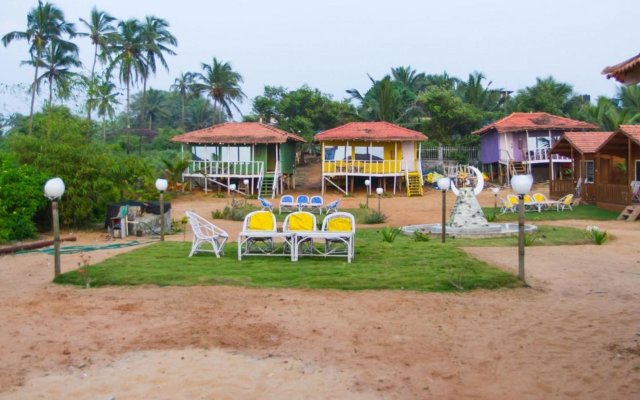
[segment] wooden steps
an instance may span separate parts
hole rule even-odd
[[[617,218],[617,220],[625,220],[628,222],[633,222],[640,218],[640,205],[630,205],[625,207],[625,208]]]
[[[510,161],[509,164],[510,176],[517,175],[523,175],[527,174],[527,170],[526,166],[523,162],[517,161]]]
[[[262,197],[267,198],[273,197],[273,191],[274,175],[268,173],[264,175],[260,189],[259,193]]]
[[[407,190],[407,197],[416,196],[423,196],[423,188],[419,173],[417,172],[411,172],[406,175],[407,185],[406,184]]]

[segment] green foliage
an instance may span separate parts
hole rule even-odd
[[[537,231],[529,233],[525,233],[524,238],[524,246],[528,247],[533,245],[537,243],[537,242],[540,238],[539,233]]]
[[[373,211],[367,214],[366,215],[364,221],[365,224],[376,224],[385,222],[386,218],[387,218],[385,214],[376,212],[377,211]]]
[[[253,211],[259,210],[259,207],[252,205],[248,204],[240,205],[235,204],[231,204],[231,206],[227,206],[222,210],[216,210],[211,213],[213,219],[223,219],[237,221],[243,221],[246,215]]]
[[[573,208],[573,211],[556,212],[555,210],[547,210],[539,213],[537,212],[527,212],[525,217],[527,222],[534,221],[547,221],[573,219],[602,220],[612,220],[616,219],[619,213],[599,208],[595,206],[582,204]],[[502,222],[517,221],[518,217],[518,213],[507,213],[503,214],[498,214],[496,217],[495,222]],[[489,215],[493,213],[493,207],[483,207],[483,211],[485,215]]]
[[[4,152],[0,152],[0,242],[25,239],[34,237],[36,232],[34,218],[37,211],[44,208],[46,203],[43,193],[43,188],[46,178],[41,172],[28,165],[19,165],[14,155]]]
[[[452,243],[418,243],[403,235],[398,236],[393,246],[381,246],[379,232],[374,229],[359,229],[356,234],[356,253],[352,263],[347,263],[346,259],[301,256],[298,262],[290,262],[287,257],[245,257],[241,262],[237,262],[237,245],[234,241],[226,244],[224,256],[213,261],[209,254],[197,254],[190,258],[186,257],[190,249],[190,243],[167,241],[116,256],[88,268],[93,280],[92,287],[112,285],[231,285],[257,287],[329,288],[343,290],[405,290],[446,292],[458,289],[450,283],[450,270],[464,266],[464,290],[516,287],[522,285],[515,276],[471,257]],[[65,284],[83,285],[82,278],[74,271],[60,275],[54,282]]]
[[[608,232],[606,230],[602,230],[597,226],[587,226],[586,231],[587,237],[597,245],[601,245],[607,242],[609,238]]]
[[[430,241],[431,238],[430,233],[426,232],[422,232],[417,230],[413,232],[413,240],[417,242],[426,242]]]
[[[400,228],[386,227],[384,227],[381,231],[383,241],[389,243],[393,243],[398,235],[401,231]]]
[[[508,111],[531,112],[545,112],[557,115],[568,115],[572,103],[571,101],[574,96],[573,89],[571,85],[565,83],[557,82],[552,76],[545,78],[536,78],[536,84],[532,86],[519,90],[516,96],[508,102],[507,107]]]

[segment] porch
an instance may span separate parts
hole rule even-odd
[[[192,160],[187,168],[183,173],[183,182],[185,179],[194,180],[201,180],[203,188],[208,193],[210,183],[225,188],[230,192],[229,185],[234,181],[241,180],[243,183],[246,178],[249,181],[247,193],[255,195],[255,191],[261,188],[265,174],[263,161],[238,161],[234,162],[224,161],[198,160]],[[276,171],[271,171],[271,174],[276,175]]]

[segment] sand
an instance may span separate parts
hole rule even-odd
[[[615,236],[607,245],[536,247],[526,249],[527,278],[532,288],[447,294],[392,291],[277,290],[230,287],[145,287],[85,289],[52,285],[52,256],[36,253],[0,256],[0,399],[254,399],[258,398],[511,399],[625,399],[640,398],[640,223],[569,221],[560,224],[581,228],[596,223]],[[391,226],[440,221],[440,192],[428,191],[423,198],[382,198],[381,207]],[[174,219],[189,208],[206,217],[229,201],[196,193],[173,202]],[[518,254],[515,248],[467,248],[470,255],[514,272]],[[80,244],[107,244],[103,232],[76,232]],[[136,247],[87,253],[92,264]],[[80,254],[62,256],[63,270],[78,268]],[[343,200],[342,207],[356,207],[366,199],[361,195]],[[241,222],[217,221],[235,237]],[[485,191],[479,198],[482,205],[493,205],[493,194]],[[326,196],[327,202],[339,196],[334,191]],[[169,236],[169,240],[182,240],[182,234]]]

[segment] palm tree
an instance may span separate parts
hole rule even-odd
[[[416,73],[416,71],[409,66],[405,67],[397,67],[391,69],[392,76],[395,81],[400,83],[406,88],[416,94],[422,91],[427,87],[427,82],[425,73]]]
[[[619,88],[618,95],[619,100],[620,98],[621,107],[625,110],[629,110],[632,114],[636,114],[640,113],[640,86],[636,85],[632,85],[628,86],[623,86]]]
[[[228,62],[219,61],[214,57],[211,65],[203,63],[201,65],[204,73],[196,75],[200,82],[198,86],[201,92],[205,92],[213,101],[214,110],[219,107],[223,109],[229,118],[234,118],[230,106],[232,106],[240,113],[241,113],[235,101],[241,102],[246,96],[242,91],[240,85],[243,81],[242,77],[239,73],[234,71]],[[214,111],[213,119],[215,120],[216,116]]]
[[[35,97],[37,91],[39,66],[41,67],[42,55],[49,43],[53,41],[62,41],[62,35],[67,34],[70,38],[75,36],[76,34],[73,24],[65,22],[64,13],[58,8],[48,2],[43,4],[41,0],[39,0],[38,5],[29,12],[27,16],[27,29],[24,31],[16,31],[10,32],[2,37],[2,42],[5,47],[14,40],[26,40],[30,45],[29,51],[31,59],[29,64],[34,66],[35,69],[33,82],[31,88],[31,101],[29,121],[29,134],[32,132]],[[70,47],[76,45],[69,43]]]
[[[52,106],[53,96],[53,89],[55,84],[58,93],[58,97],[64,97],[64,88],[68,86],[70,78],[77,74],[70,70],[70,67],[80,67],[81,63],[78,58],[78,50],[76,46],[64,41],[52,41],[45,50],[40,64],[44,71],[42,75],[38,77],[38,82],[42,80],[47,80],[49,88],[49,106]],[[32,64],[29,60],[28,64]]]
[[[148,129],[151,130],[153,129],[153,121],[163,117],[167,117],[171,114],[168,109],[168,103],[166,98],[163,92],[150,88],[147,94],[147,103],[146,116],[148,120]]]
[[[103,11],[98,11],[94,5],[91,13],[89,22],[80,17],[79,19],[89,31],[86,33],[80,33],[79,35],[89,37],[94,47],[94,55],[91,73],[91,77],[90,88],[93,84],[95,88],[95,68],[98,58],[102,62],[106,62],[108,55],[108,45],[109,39],[116,30],[112,24],[116,19]],[[87,104],[88,120],[91,121],[91,114],[93,108],[88,105],[95,103],[91,101],[94,90],[88,90],[89,97]]]
[[[103,133],[103,140],[106,141],[106,117],[113,119],[115,112],[114,106],[119,103],[117,99],[118,93],[115,93],[116,85],[107,80],[103,81],[99,81],[97,86],[95,102],[95,108],[97,108],[97,113],[99,117],[102,117]]]
[[[410,117],[419,112],[418,108],[415,105],[415,94],[407,91],[403,83],[391,80],[391,77],[387,75],[381,80],[376,80],[369,76],[372,85],[370,89],[366,92],[364,96],[356,89],[346,90],[353,98],[361,103],[356,116],[358,119],[370,121],[385,121],[394,123],[409,122]]]
[[[492,82],[490,81],[485,87],[482,82],[487,78],[481,72],[474,72],[469,75],[467,82],[459,82],[457,86],[456,91],[462,100],[484,111],[494,111],[500,107],[504,103],[504,99],[501,95],[499,91],[490,89]]]
[[[171,89],[180,95],[181,101],[181,123],[183,130],[185,127],[185,114],[186,102],[189,97],[193,95],[194,87],[194,74],[190,72],[182,73],[179,77],[175,78],[174,83],[171,87]]]
[[[147,16],[141,27],[141,38],[146,60],[147,68],[141,76],[143,81],[143,92],[141,102],[141,110],[140,117],[142,122],[145,114],[145,104],[146,88],[148,76],[151,72],[155,74],[157,70],[156,65],[156,58],[160,61],[161,65],[168,71],[168,65],[164,57],[164,53],[172,55],[177,54],[168,46],[177,46],[177,39],[168,31],[169,23],[165,20],[151,16]]]
[[[112,70],[117,67],[119,68],[119,78],[120,82],[125,84],[126,88],[126,111],[127,145],[127,155],[130,150],[130,130],[131,126],[130,121],[130,90],[131,84],[136,82],[141,74],[142,75],[147,71],[144,55],[144,50],[141,38],[141,27],[140,22],[134,19],[119,22],[118,27],[117,35],[114,35],[114,39],[112,46],[114,56],[106,73],[110,75]]]

